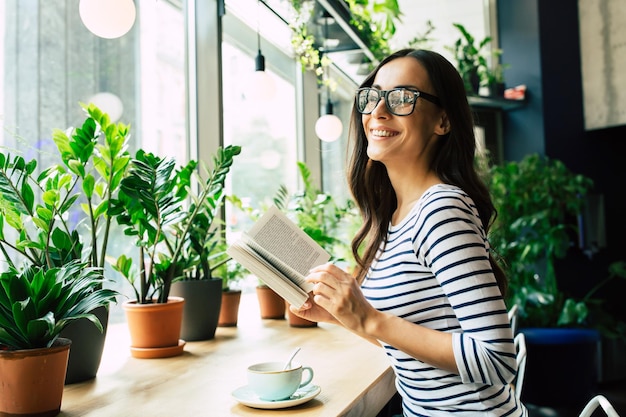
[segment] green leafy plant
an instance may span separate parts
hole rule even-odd
[[[497,63],[493,68],[487,71],[487,81],[489,85],[500,84],[504,84],[505,80],[504,74],[504,70],[510,67],[510,64],[505,64]]]
[[[112,212],[127,235],[133,236],[139,251],[138,266],[134,266],[131,256],[121,255],[116,261],[114,266],[133,286],[138,303],[167,302],[172,281],[177,279],[202,277],[210,279],[212,267],[210,263],[212,251],[216,246],[217,232],[214,222],[224,199],[224,183],[234,159],[241,151],[240,146],[229,146],[216,150],[212,167],[204,167],[199,171],[197,161],[191,161],[178,170],[172,158],[161,158],[140,149],[132,161],[127,175],[121,182],[118,199],[114,200]],[[194,181],[198,183],[194,192]]]
[[[494,54],[497,56],[502,52],[498,50],[493,52],[486,50],[493,39],[488,36],[477,42],[473,35],[469,33],[463,25],[458,23],[453,23],[453,25],[460,33],[460,37],[454,42],[453,46],[447,47],[453,54],[457,64],[457,69],[461,75],[465,85],[466,91],[476,93],[478,92],[479,85],[487,83],[490,69],[488,59]]]
[[[583,299],[575,299],[560,290],[555,272],[554,261],[565,256],[575,238],[577,230],[577,216],[581,209],[584,197],[592,187],[592,180],[582,175],[573,173],[561,161],[533,154],[526,156],[522,161],[492,166],[488,180],[494,203],[498,211],[498,217],[490,235],[490,242],[495,251],[502,260],[510,281],[507,305],[519,304],[520,326],[531,327],[590,326],[597,324],[591,319],[599,317],[601,301],[592,297],[598,289],[593,289]],[[610,279],[624,275],[624,271],[617,266],[611,270]]]
[[[0,349],[7,349],[11,350],[50,347],[59,336],[62,330],[72,321],[84,318],[90,320],[102,331],[102,325],[96,316],[90,312],[99,307],[114,302],[117,292],[102,288],[103,274],[99,268],[88,267],[87,264],[75,260],[58,267],[48,268],[41,266],[26,267],[20,270],[11,267],[0,275]]]
[[[351,202],[347,202],[345,206],[339,205],[330,194],[324,193],[315,186],[311,172],[305,163],[297,162],[298,168],[303,187],[302,189],[293,193],[289,192],[286,186],[281,185],[273,199],[274,204],[288,215],[301,229],[321,246],[331,255],[333,259],[347,262],[350,258],[349,242],[351,238],[345,235],[352,216],[356,216]]]
[[[110,231],[109,202],[116,192],[129,160],[126,148],[128,129],[126,125],[111,123],[109,116],[91,104],[82,106],[86,117],[81,127],[53,131],[53,139],[59,152],[60,163],[45,169],[37,174],[37,160],[26,161],[22,156],[0,154],[0,250],[9,270],[2,275],[3,291],[0,295],[2,304],[1,343],[14,348],[48,347],[71,320],[82,318],[90,319],[103,332],[103,326],[90,310],[116,301],[117,292],[103,289],[104,280],[104,265]]]
[[[418,33],[407,43],[408,47],[416,49],[430,49],[431,45],[434,40],[431,36],[435,28],[431,20],[426,21],[426,27],[423,33]]]
[[[346,0],[350,10],[351,20],[351,24],[357,31],[376,59],[380,61],[391,53],[389,41],[396,32],[396,22],[400,20],[402,14],[397,0]]]
[[[110,201],[115,195],[128,164],[130,157],[127,152],[128,126],[121,123],[115,124],[111,123],[108,115],[91,104],[82,106],[87,116],[80,128],[70,128],[66,131],[54,129],[53,136],[62,163],[45,169],[37,175],[37,163],[35,159],[26,161],[23,157],[0,153],[0,249],[9,267],[16,268],[13,255],[17,254],[30,265],[49,268],[61,266],[73,260],[84,260],[88,266],[104,268],[112,219],[108,212]]]
[[[381,60],[390,53],[389,41],[396,30],[396,22],[402,17],[397,0],[347,0],[347,5],[350,11],[351,18],[350,23],[377,60]],[[309,24],[315,3],[311,1],[291,0],[291,4],[295,14],[290,21],[290,27],[292,31],[292,37],[291,42],[294,53],[299,59],[303,71],[310,70],[315,71],[317,76],[321,77],[326,66],[330,65],[331,61],[327,54],[320,54],[320,48],[321,42],[318,42],[315,36],[309,28]]]
[[[225,261],[214,268],[214,276],[222,278],[222,291],[228,291],[233,290],[237,284],[247,277],[250,273],[243,266],[231,258],[230,257]]]
[[[598,291],[612,281],[618,279],[622,279],[626,280],[626,261],[616,261],[609,265],[607,276],[599,282],[587,292],[583,298],[579,300],[572,298],[565,299],[557,324],[560,326],[592,326],[598,330],[605,336],[611,338],[621,338],[626,342],[626,323],[617,319],[606,310],[604,306],[604,300],[595,296]]]

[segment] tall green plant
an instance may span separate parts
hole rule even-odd
[[[84,260],[88,266],[104,268],[112,217],[108,213],[110,201],[115,195],[130,158],[127,152],[128,126],[121,123],[113,124],[106,113],[91,104],[82,106],[87,115],[81,127],[53,131],[53,139],[58,149],[61,163],[47,168],[37,174],[37,163],[35,159],[27,161],[20,155],[0,154],[0,249],[8,266],[18,268],[13,260],[18,255],[30,265],[49,268],[61,266],[73,260]]]
[[[53,139],[59,152],[60,163],[38,172],[36,159],[27,161],[21,156],[0,153],[0,250],[9,269],[0,276],[0,343],[13,348],[29,348],[50,346],[69,322],[81,318],[90,319],[102,332],[102,324],[90,311],[115,301],[117,292],[104,288],[104,267],[111,221],[108,211],[109,203],[116,192],[129,160],[127,152],[128,126],[111,123],[109,116],[94,105],[82,105],[86,117],[81,127],[53,131]]]
[[[133,286],[138,303],[150,303],[153,299],[160,303],[167,302],[171,285],[174,280],[183,278],[186,272],[195,269],[195,276],[202,274],[209,279],[211,268],[208,261],[215,237],[214,222],[224,198],[224,182],[235,157],[242,151],[238,145],[218,149],[213,159],[213,166],[209,169],[205,167],[203,178],[195,160],[178,169],[173,158],[164,158],[139,150],[132,161],[127,175],[121,182],[119,197],[112,202],[114,215],[126,234],[135,238],[135,245],[139,248],[138,267],[133,266],[132,256],[120,255],[114,266]]]
[[[582,175],[573,173],[561,161],[534,154],[526,156],[522,161],[492,166],[488,180],[494,203],[498,211],[498,217],[490,235],[490,243],[503,262],[510,280],[508,300],[509,305],[516,303],[520,308],[520,324],[541,327],[571,324],[572,317],[564,322],[567,313],[576,313],[571,308],[573,302],[559,289],[554,267],[555,259],[564,257],[575,239],[577,228],[577,216],[580,212],[585,196],[593,185],[592,180]],[[582,316],[572,320],[579,323],[585,320]],[[578,312],[586,317],[586,313],[579,305]]]

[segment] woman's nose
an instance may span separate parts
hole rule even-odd
[[[382,96],[379,101],[373,109],[371,114],[375,117],[388,116],[389,114],[386,103],[386,99]]]

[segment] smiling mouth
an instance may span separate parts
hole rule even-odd
[[[397,133],[384,130],[372,129],[371,132],[373,135],[381,137],[391,137],[397,135]]]

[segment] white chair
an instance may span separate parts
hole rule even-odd
[[[515,394],[516,398],[520,401],[521,397],[524,379],[526,362],[527,354],[525,337],[523,333],[519,333],[514,337],[514,342],[516,349],[517,374],[512,384]]]
[[[518,316],[519,306],[515,303],[508,312],[508,317],[511,324],[511,325],[512,330],[514,337],[517,331],[517,326]]]
[[[591,399],[580,414],[579,417],[591,417],[594,412],[599,405],[602,408],[608,417],[619,417],[618,413],[616,412],[614,408],[604,395],[597,395]]]

